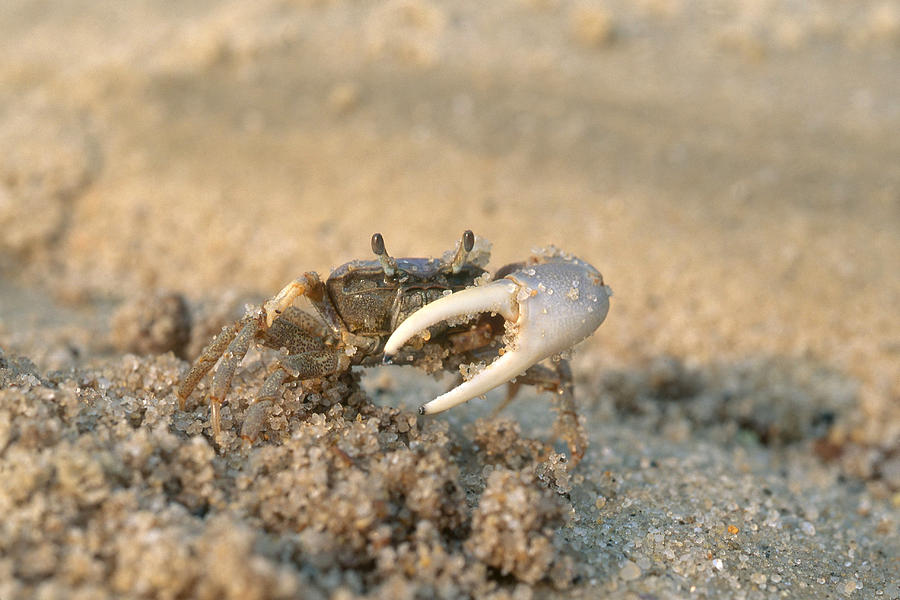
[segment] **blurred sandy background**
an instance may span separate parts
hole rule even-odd
[[[608,320],[575,358],[580,398],[598,402],[597,383],[605,370],[638,369],[661,358],[701,371],[752,361],[808,365],[837,376],[854,401],[817,443],[823,456],[888,503],[900,484],[900,4],[886,0],[789,2],[652,0],[473,2],[390,1],[386,3],[268,0],[258,2],[74,1],[3,0],[0,17],[0,347],[29,357],[44,369],[68,368],[109,351],[90,331],[104,331],[118,303],[159,288],[183,293],[192,302],[214,303],[228,293],[268,296],[302,270],[327,271],[349,259],[369,257],[369,235],[380,230],[394,256],[432,256],[451,248],[466,227],[493,242],[494,268],[526,256],[532,247],[555,244],[595,264],[615,291]]]

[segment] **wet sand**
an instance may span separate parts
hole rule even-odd
[[[739,1],[709,6],[665,0],[594,3],[547,1],[490,3],[489,7],[409,1],[372,5],[306,2],[78,3],[58,6],[15,0],[0,9],[0,465],[0,597],[543,597],[900,597],[898,523],[900,519],[900,213],[900,4],[887,1],[793,5]],[[503,391],[431,419],[414,411],[450,384],[409,368],[382,368],[287,389],[256,446],[216,451],[201,390],[188,411],[178,411],[174,390],[192,360],[220,327],[300,273],[370,256],[369,236],[379,230],[396,256],[440,256],[468,228],[493,242],[493,268],[526,257],[532,247],[555,244],[597,265],[615,292],[607,321],[573,356],[576,392],[591,442],[582,464],[568,470],[547,395],[529,390],[492,420]],[[242,365],[223,415],[234,435],[274,355],[253,349]]]

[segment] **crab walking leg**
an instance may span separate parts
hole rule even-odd
[[[275,369],[268,375],[256,397],[251,400],[250,405],[252,407],[264,402],[276,400],[281,395],[281,387],[290,377],[290,373],[284,370],[280,365],[276,365]],[[244,426],[246,429],[246,420]]]
[[[272,298],[264,303],[263,307],[266,315],[266,323],[269,328],[276,318],[289,307],[293,305],[293,303],[298,297],[309,294],[311,290],[315,289],[315,283],[319,281],[317,274],[313,272],[309,272],[289,283]]]
[[[270,328],[277,317],[289,309],[297,298],[305,296],[323,319],[333,335],[340,338],[345,328],[332,303],[326,299],[325,287],[316,272],[310,271],[292,281],[287,285],[272,298],[263,304],[263,308],[266,314],[266,326]]]
[[[220,408],[230,387],[236,369],[247,353],[255,335],[259,331],[260,325],[255,319],[246,323],[230,344],[222,356],[221,361],[213,377],[212,388],[209,399],[214,437],[218,444],[221,438]]]
[[[279,394],[281,385],[291,376],[279,367],[267,377],[257,397],[253,399],[245,414],[240,436],[246,444],[251,444],[255,441],[263,427],[269,408],[276,400]]]
[[[557,389],[557,407],[558,415],[556,424],[560,435],[568,445],[573,466],[577,465],[584,456],[588,443],[587,433],[576,411],[574,392],[574,383],[571,368],[567,360],[560,360],[555,366],[555,371],[559,381]]]
[[[187,399],[191,394],[197,384],[216,363],[237,334],[241,320],[230,325],[224,326],[220,332],[214,339],[202,352],[177,390],[180,410],[185,410]]]
[[[506,396],[494,409],[491,414],[491,419],[495,419],[507,406],[509,406],[518,394],[523,384],[535,385],[539,391],[553,391],[557,393],[561,379],[561,375],[559,375],[559,369],[551,369],[539,364],[531,366],[523,375],[508,383]],[[568,362],[561,359],[557,365]],[[569,370],[570,380],[571,378],[571,371]]]
[[[560,436],[568,444],[573,467],[583,458],[588,444],[586,432],[577,414],[574,395],[574,386],[572,372],[568,361],[564,359],[554,362],[553,369],[537,364],[530,367],[526,373],[511,384],[507,398],[494,410],[493,417],[513,400],[521,384],[535,385],[540,390],[554,392],[554,405],[557,412],[556,428]]]
[[[349,358],[343,352],[332,350],[316,350],[288,356],[281,359],[267,378],[257,397],[252,400],[245,416],[240,438],[249,443],[254,442],[262,429],[269,408],[280,395],[280,386],[289,379],[297,379],[302,380],[329,375],[349,368]]]

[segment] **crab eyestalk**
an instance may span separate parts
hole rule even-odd
[[[379,232],[372,235],[371,246],[373,251],[376,255],[382,267],[386,277],[393,277],[397,269],[397,261],[387,253],[384,242],[383,236]]]
[[[470,230],[466,230],[463,234],[454,256],[447,265],[452,273],[457,273],[461,270],[474,246],[475,240],[474,233]]]
[[[552,256],[537,264],[527,265],[489,284],[460,291],[432,302],[410,316],[393,332],[384,349],[384,359],[387,363],[410,338],[441,321],[486,312],[497,313],[512,324],[514,332],[509,343],[499,357],[472,378],[421,407],[420,414],[432,414],[441,412],[483,394],[520,375],[537,362],[566,350],[592,334],[604,320],[609,308],[610,288],[605,285],[599,272],[590,265],[574,257]]]

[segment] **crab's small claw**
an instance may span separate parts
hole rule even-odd
[[[501,314],[508,322],[507,344],[499,357],[469,380],[421,407],[420,414],[431,414],[441,412],[480,395],[520,375],[537,362],[568,349],[592,334],[604,320],[609,308],[610,288],[604,284],[601,274],[592,266],[576,258],[558,252],[548,256],[536,258],[500,279],[483,286],[465,289],[432,302],[408,317],[390,336],[384,350],[386,363],[411,338],[434,324],[448,319],[488,312]]]

